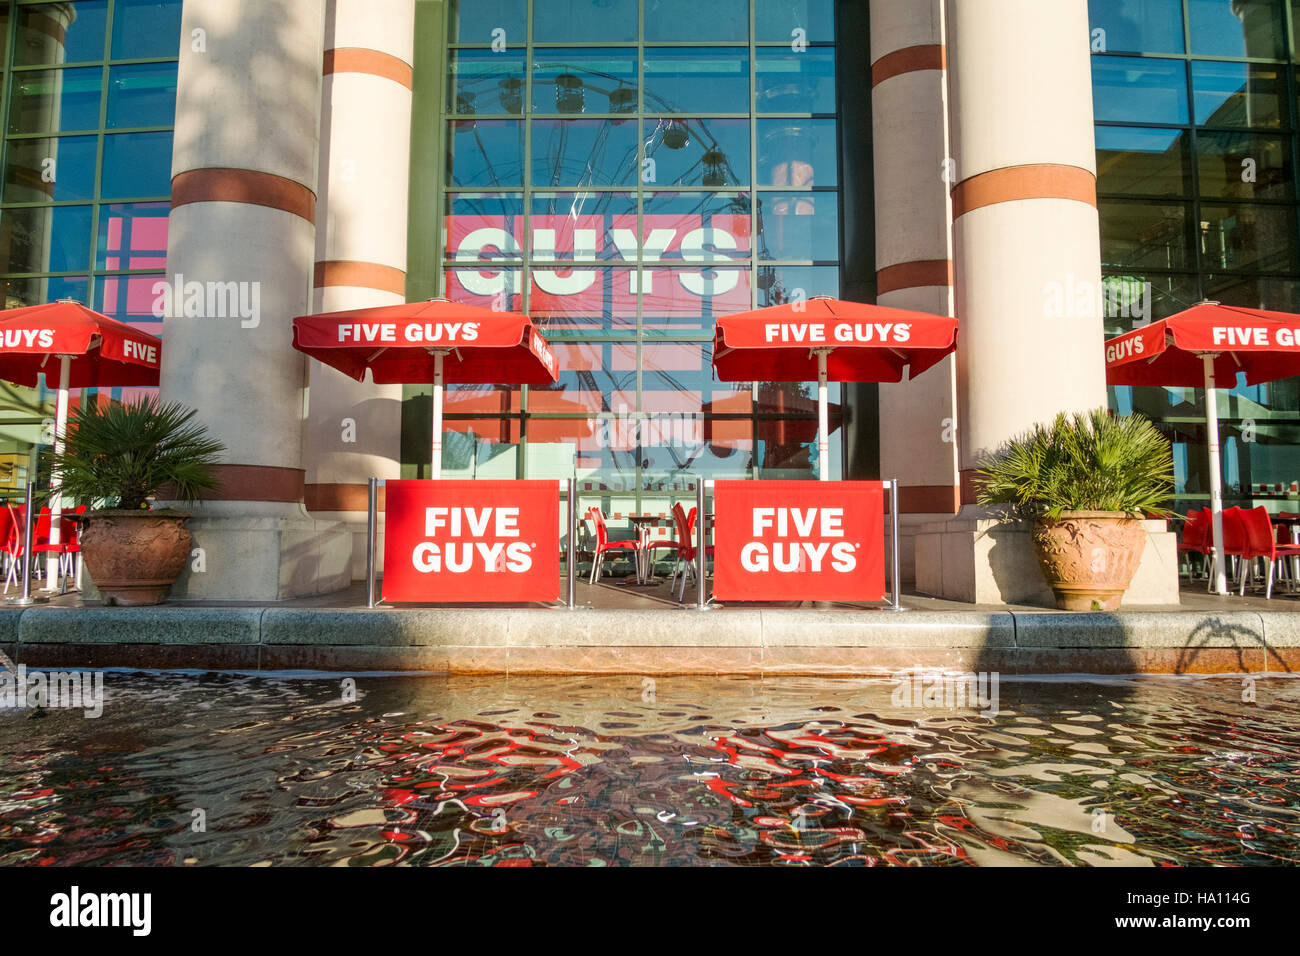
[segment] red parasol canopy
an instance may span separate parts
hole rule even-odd
[[[765,308],[718,318],[715,332],[713,366],[721,381],[816,381],[819,376],[817,350],[827,349],[826,372],[828,380],[846,382],[901,382],[905,365],[909,367],[909,378],[915,377],[955,350],[957,323],[955,318],[816,297],[805,302]]]
[[[551,384],[558,380],[558,359],[527,316],[436,299],[422,302],[296,317],[293,322],[294,348],[363,382],[367,367],[377,384],[432,383],[433,392],[432,476],[441,476],[443,417],[443,391],[445,384]]]
[[[1230,306],[1205,301],[1175,315],[1107,340],[1105,355],[1109,385],[1196,386],[1205,388],[1210,491],[1216,569],[1214,584],[1219,594],[1226,594],[1217,390],[1220,377],[1230,389],[1239,371],[1245,371],[1248,384],[1255,385],[1300,374],[1300,315]]]
[[[159,384],[161,343],[159,338],[94,311],[75,301],[63,300],[57,302],[0,311],[0,379],[29,387],[37,386],[39,373],[47,373],[47,386],[58,387],[61,362],[56,357],[70,357],[66,388],[133,386],[155,386]]]
[[[39,374],[45,373],[47,387],[57,389],[54,441],[55,453],[63,453],[70,389],[91,387],[158,386],[160,377],[161,339],[90,309],[75,300],[67,299],[45,304],[0,311],[0,378],[26,387],[37,387]],[[48,543],[56,546],[61,540],[61,477],[56,468],[51,477],[51,520]],[[47,552],[47,583],[57,578],[57,551]]]
[[[1248,384],[1255,385],[1300,374],[1300,315],[1203,303],[1168,318],[1109,339],[1106,344],[1107,379],[1111,385],[1203,386],[1205,381],[1204,356],[1212,355],[1215,377],[1230,387],[1239,371],[1245,371]]]
[[[818,297],[810,300],[739,313],[717,319],[713,351],[713,368],[722,381],[818,382],[818,459],[820,479],[829,481],[829,408],[827,382],[900,382],[906,365],[912,379],[955,350],[957,320],[947,317]]]
[[[293,322],[294,348],[363,382],[367,367],[375,384],[428,383],[435,382],[435,353],[442,353],[445,384],[550,384],[558,378],[558,361],[549,346],[527,316],[441,300],[296,317]]]

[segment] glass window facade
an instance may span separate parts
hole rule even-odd
[[[594,487],[649,496],[681,490],[693,474],[720,478],[815,477],[816,384],[724,383],[712,379],[711,340],[715,316],[840,290],[841,230],[833,0],[720,0],[701,18],[698,5],[671,0],[450,0],[445,26],[443,94],[423,116],[418,88],[415,123],[438,122],[445,170],[439,186],[438,291],[456,301],[525,311],[542,326],[560,358],[561,378],[553,387],[453,387],[447,396],[443,475],[578,477]],[[428,443],[412,439],[403,455],[407,475],[422,475]],[[428,434],[421,398],[410,397],[404,431]],[[838,403],[832,411],[834,478],[840,474]]]
[[[1205,298],[1243,306],[1300,312],[1300,228],[1297,221],[1296,132],[1298,127],[1296,26],[1300,26],[1298,0],[1090,0],[1102,263],[1107,285],[1107,333],[1113,334],[1171,314]],[[1300,480],[1300,386],[1294,378],[1251,388],[1240,377],[1235,387],[1220,392],[1225,504],[1265,504],[1276,510],[1298,510],[1290,488]],[[1209,501],[1204,394],[1199,388],[1111,388],[1111,406],[1120,412],[1139,411],[1155,419],[1175,444],[1176,511],[1202,507]]]
[[[162,278],[165,263],[181,0],[74,0],[58,3],[0,2],[0,112],[6,119],[0,144],[0,280],[6,309],[71,297],[120,320],[159,334],[162,321],[153,317],[153,283]],[[0,492],[22,487],[31,450],[42,442],[40,422],[52,412],[52,395],[0,383],[9,404],[6,425],[0,425]]]

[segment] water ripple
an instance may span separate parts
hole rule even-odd
[[[605,865],[696,863],[727,865],[1076,865],[1284,864],[1300,862],[1300,684],[1280,678],[1256,682],[1257,703],[1242,703],[1240,682],[1215,678],[1004,682],[996,718],[970,710],[905,710],[891,705],[889,681],[664,678],[644,700],[641,679],[357,677],[358,700],[345,702],[336,679],[117,673],[108,675],[105,713],[97,721],[59,710],[31,722],[24,711],[0,711],[0,865]]]

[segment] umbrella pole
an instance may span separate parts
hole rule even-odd
[[[56,414],[53,449],[56,456],[63,452],[69,402],[70,356],[64,354],[60,359],[59,383],[56,401]],[[61,473],[52,467],[51,478],[49,542],[52,546],[61,543]],[[53,591],[59,571],[59,557],[57,549],[47,553],[45,588]]]
[[[1219,429],[1217,415],[1217,392],[1214,365],[1215,356],[1207,354],[1202,356],[1205,382],[1204,386],[1206,409],[1213,539],[1214,543],[1216,573],[1215,588],[1217,594],[1226,595],[1227,591],[1223,531]]]
[[[829,349],[816,349],[818,365],[818,407],[819,425],[818,438],[819,478],[824,481],[829,480],[828,414],[827,358]]]
[[[443,435],[443,409],[444,365],[445,353],[440,350],[434,352],[434,378],[432,400],[433,413],[432,432],[432,452],[431,477],[438,480],[441,476],[441,466]]]

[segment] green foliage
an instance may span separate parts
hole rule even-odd
[[[64,454],[54,456],[54,464],[62,473],[63,496],[83,502],[108,501],[111,508],[138,509],[147,507],[149,499],[166,485],[169,495],[185,501],[196,499],[198,492],[218,487],[213,467],[225,445],[207,436],[205,426],[191,421],[196,412],[178,403],[161,404],[151,396],[129,403],[114,402],[101,407],[95,404],[75,410],[69,418]]]
[[[1071,416],[1060,414],[1050,426],[1039,425],[984,458],[977,470],[979,504],[999,506],[1012,517],[1032,520],[1040,517],[1055,520],[1064,511],[1148,512],[1166,517],[1170,513],[1163,506],[1173,492],[1172,450],[1169,442],[1148,419],[1137,415],[1112,418],[1104,407]]]

